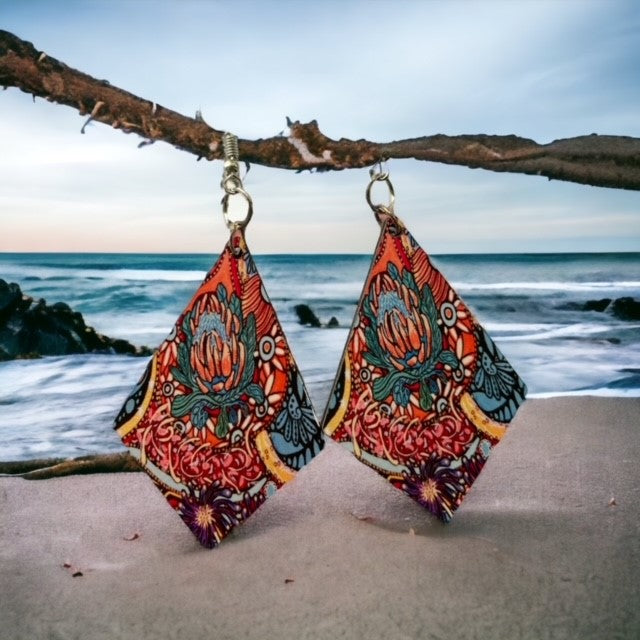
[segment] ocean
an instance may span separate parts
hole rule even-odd
[[[434,256],[433,261],[480,320],[529,387],[529,398],[561,395],[640,396],[640,321],[619,320],[610,313],[578,309],[587,300],[628,296],[640,299],[640,253],[606,253],[598,254],[454,255]],[[82,313],[87,323],[106,335],[153,347],[161,343],[217,256],[213,255],[101,254],[0,254],[0,278],[19,284],[25,294],[52,302],[63,301]],[[113,419],[145,367],[147,359],[110,355],[79,355],[0,363],[0,460],[82,455],[124,449],[112,428]],[[318,415],[322,413],[370,262],[369,255],[257,255],[255,260],[306,382]],[[299,325],[293,306],[301,302],[309,305],[324,324],[336,316],[339,328],[312,328]]]

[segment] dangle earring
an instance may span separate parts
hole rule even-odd
[[[356,312],[323,421],[325,433],[344,446],[360,459],[443,521],[448,522],[482,469],[492,448],[500,441],[526,394],[525,385],[463,302],[394,213],[394,192],[388,174],[380,168],[372,172],[365,196],[381,227],[380,237]],[[389,205],[372,204],[371,189],[378,181],[387,185],[390,195]]]
[[[231,236],[220,256],[156,353],[117,417],[115,428],[126,446],[204,547],[215,547],[234,527],[249,517],[270,496],[323,448],[323,437],[299,371],[245,241],[244,231],[253,214],[252,200],[243,187],[239,172],[237,138],[227,132],[223,139],[225,153],[222,209]],[[244,220],[232,221],[228,213],[230,197],[241,196],[249,207]]]

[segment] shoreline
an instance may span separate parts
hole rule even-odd
[[[506,639],[635,637],[640,629],[640,497],[640,468],[639,399],[565,398],[527,400],[449,526],[440,523],[333,442],[217,549],[203,550],[145,475],[114,473],[57,478],[30,483],[21,478],[0,478],[0,598],[3,615],[3,639],[91,638],[249,638],[441,638],[445,637]]]
[[[119,450],[92,453],[76,456],[62,456],[42,458],[26,458],[14,460],[0,460],[0,477],[23,477],[27,479],[45,479],[70,475],[77,475],[99,473],[136,472],[143,471],[133,460],[123,445]],[[623,401],[638,400],[640,405],[640,389],[629,389],[627,394],[620,394],[620,390],[599,389],[603,393],[594,393],[587,391],[538,393],[528,394],[525,405],[533,401],[550,400],[596,398],[614,401],[618,400]],[[329,392],[328,385],[325,391],[326,396]]]

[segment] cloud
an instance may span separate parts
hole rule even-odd
[[[593,132],[640,136],[638,69],[640,65],[640,14],[634,2],[363,2],[60,2],[34,2],[3,6],[4,26],[69,64],[188,115],[200,109],[211,124],[249,138],[274,135],[284,128],[285,115],[305,121],[316,117],[326,134],[383,141],[434,133],[514,133],[542,141]],[[138,151],[136,139],[95,123],[80,137],[83,120],[74,110],[36,100],[11,89],[0,94],[0,218],[3,224],[0,250],[35,248],[146,251],[215,251],[225,232],[219,220],[219,163],[200,162],[161,143]],[[548,182],[536,177],[507,175],[413,161],[395,161],[390,164],[398,195],[398,209],[416,236],[434,251],[493,251],[555,248],[640,249],[637,194]],[[254,167],[246,179],[257,208],[248,236],[254,252],[303,251],[371,251],[378,230],[363,198],[368,176],[364,170],[312,175]]]

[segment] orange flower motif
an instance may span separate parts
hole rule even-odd
[[[215,295],[201,298],[181,321],[183,340],[178,346],[177,366],[172,368],[171,372],[175,380],[188,390],[173,398],[170,412],[176,419],[189,415],[191,424],[194,428],[214,430],[218,438],[226,438],[230,427],[236,424],[239,410],[248,398],[260,403],[264,402],[264,390],[253,379],[255,370],[254,353],[256,346],[256,326],[253,314],[243,318],[241,302],[236,294],[229,295],[224,286],[219,285]]]
[[[437,309],[432,295],[427,287],[420,289],[411,273],[403,268],[402,274],[393,263],[389,263],[386,272],[379,274],[373,280],[362,308],[365,339],[367,347],[364,358],[368,363],[382,370],[382,376],[373,380],[373,395],[376,400],[385,401],[390,397],[401,407],[407,407],[417,386],[419,407],[427,412],[431,407],[433,394],[438,390],[437,379],[443,375],[442,366],[458,367],[458,359],[450,349],[443,348],[442,334],[437,322]]]
[[[401,282],[393,279],[385,273],[373,283],[373,288],[376,294],[372,296],[371,309],[376,320],[376,330],[380,345],[392,362],[397,370],[413,369],[427,362],[431,354],[431,327],[427,318],[420,310],[420,302],[416,293]]]
[[[190,351],[190,364],[195,374],[194,379],[202,393],[221,393],[238,387],[243,376],[246,359],[246,347],[239,339],[241,327],[240,321],[228,307],[223,306],[217,298],[212,298],[210,309],[200,317],[196,328],[194,319],[192,323],[193,340]]]

